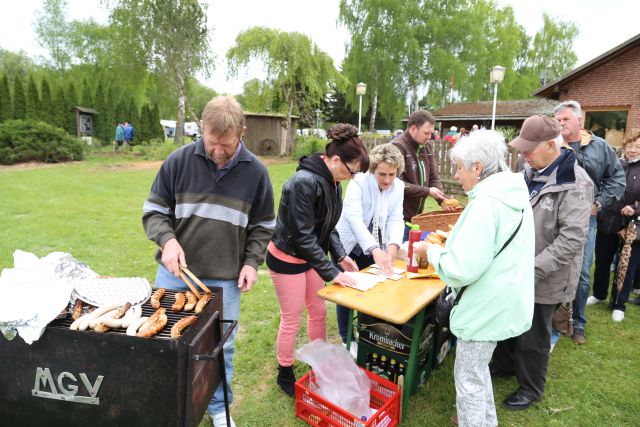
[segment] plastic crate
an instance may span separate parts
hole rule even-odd
[[[375,414],[364,422],[356,416],[328,401],[313,391],[318,388],[312,370],[296,382],[295,387],[296,409],[296,416],[313,426],[360,427],[390,427],[399,425],[400,401],[400,393],[397,385],[373,373],[360,368],[367,374],[371,382],[370,407],[377,410]]]
[[[411,222],[413,224],[418,224],[423,232],[424,231],[435,232],[436,230],[449,231],[449,225],[455,225],[462,212],[462,208],[452,212],[442,211],[436,211],[420,214],[412,217]]]

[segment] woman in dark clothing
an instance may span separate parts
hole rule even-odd
[[[626,179],[626,187],[623,199],[598,213],[598,225],[596,239],[595,265],[593,295],[588,298],[587,305],[597,304],[606,300],[608,292],[610,279],[610,266],[618,249],[620,240],[617,233],[631,221],[637,219],[640,214],[640,129],[634,129],[628,133],[623,143],[624,154],[621,162],[625,171]],[[640,238],[637,238],[633,244],[626,274],[622,289],[619,293],[614,280],[610,304],[613,310],[612,320],[618,322],[624,320],[625,304],[628,299],[631,286],[635,275],[640,268]],[[640,237],[640,226],[637,231]]]
[[[366,150],[359,138],[357,128],[348,124],[337,124],[329,130],[328,135],[331,140],[327,145],[324,153],[301,158],[295,174],[284,184],[273,238],[268,247],[267,262],[280,307],[280,322],[276,345],[276,350],[279,367],[277,382],[284,392],[293,398],[295,377],[292,367],[295,342],[304,309],[307,308],[307,332],[310,340],[326,338],[326,309],[324,301],[317,296],[317,292],[327,281],[342,284],[354,284],[353,280],[325,256],[330,252],[333,260],[345,271],[358,271],[355,262],[347,256],[335,228],[342,210],[342,190],[340,182],[351,178],[361,170],[367,170],[369,161]]]

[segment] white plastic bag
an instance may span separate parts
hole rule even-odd
[[[328,343],[322,339],[317,339],[300,348],[294,353],[297,359],[310,365],[313,369],[318,387],[316,392],[332,403],[360,418],[365,415],[368,419],[371,415],[370,404],[370,394],[371,382],[365,373],[357,366],[350,353],[342,346]]]

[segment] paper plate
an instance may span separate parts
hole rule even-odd
[[[97,277],[93,278],[84,279],[74,282],[74,295],[85,302],[95,306],[112,305],[116,304],[122,305],[128,302],[134,305],[142,304],[150,298],[151,294],[151,286],[147,279],[138,277],[124,278],[107,278]]]

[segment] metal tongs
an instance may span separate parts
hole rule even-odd
[[[207,293],[211,293],[211,290],[201,281],[186,267],[180,265],[180,274],[179,272],[180,277],[190,289],[192,293],[196,296],[197,299],[200,299],[200,295],[193,283],[197,284],[201,288],[203,292]]]

